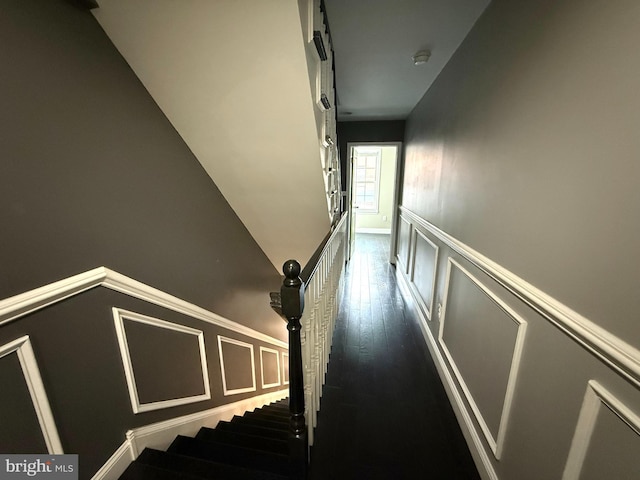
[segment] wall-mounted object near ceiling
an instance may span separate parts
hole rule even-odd
[[[321,60],[325,62],[328,58],[321,31],[315,30],[313,33],[313,40],[317,51]]]
[[[331,104],[326,94],[322,93],[321,96],[321,103],[323,107],[327,110],[328,110],[331,108]]]
[[[427,63],[432,53],[428,50],[422,50],[417,52],[412,56],[413,63],[414,61],[414,65],[421,65]]]

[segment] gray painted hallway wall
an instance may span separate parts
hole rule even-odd
[[[640,300],[635,290],[640,281],[639,152],[640,98],[637,87],[640,69],[636,46],[640,41],[640,3],[625,0],[584,2],[572,0],[535,2],[494,0],[436,81],[411,114],[406,123],[402,218],[399,228],[399,270],[423,315],[423,330],[467,430],[467,437],[487,478],[512,479],[635,478],[640,468],[634,452],[640,447],[640,324],[637,320]]]

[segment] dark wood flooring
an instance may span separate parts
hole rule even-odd
[[[407,309],[396,283],[395,270],[389,263],[389,235],[357,234],[355,252],[347,268],[345,289],[335,332],[329,366],[324,389],[312,453],[309,479],[314,480],[365,479],[410,479],[475,480],[479,477],[426,345],[412,313]]]

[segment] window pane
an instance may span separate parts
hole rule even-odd
[[[365,180],[368,182],[375,182],[376,180],[376,173],[375,169],[367,169],[366,172],[365,176]]]

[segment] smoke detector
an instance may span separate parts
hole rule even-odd
[[[415,66],[425,64],[429,59],[431,54],[429,50],[423,50],[418,52],[412,56],[413,61]]]

